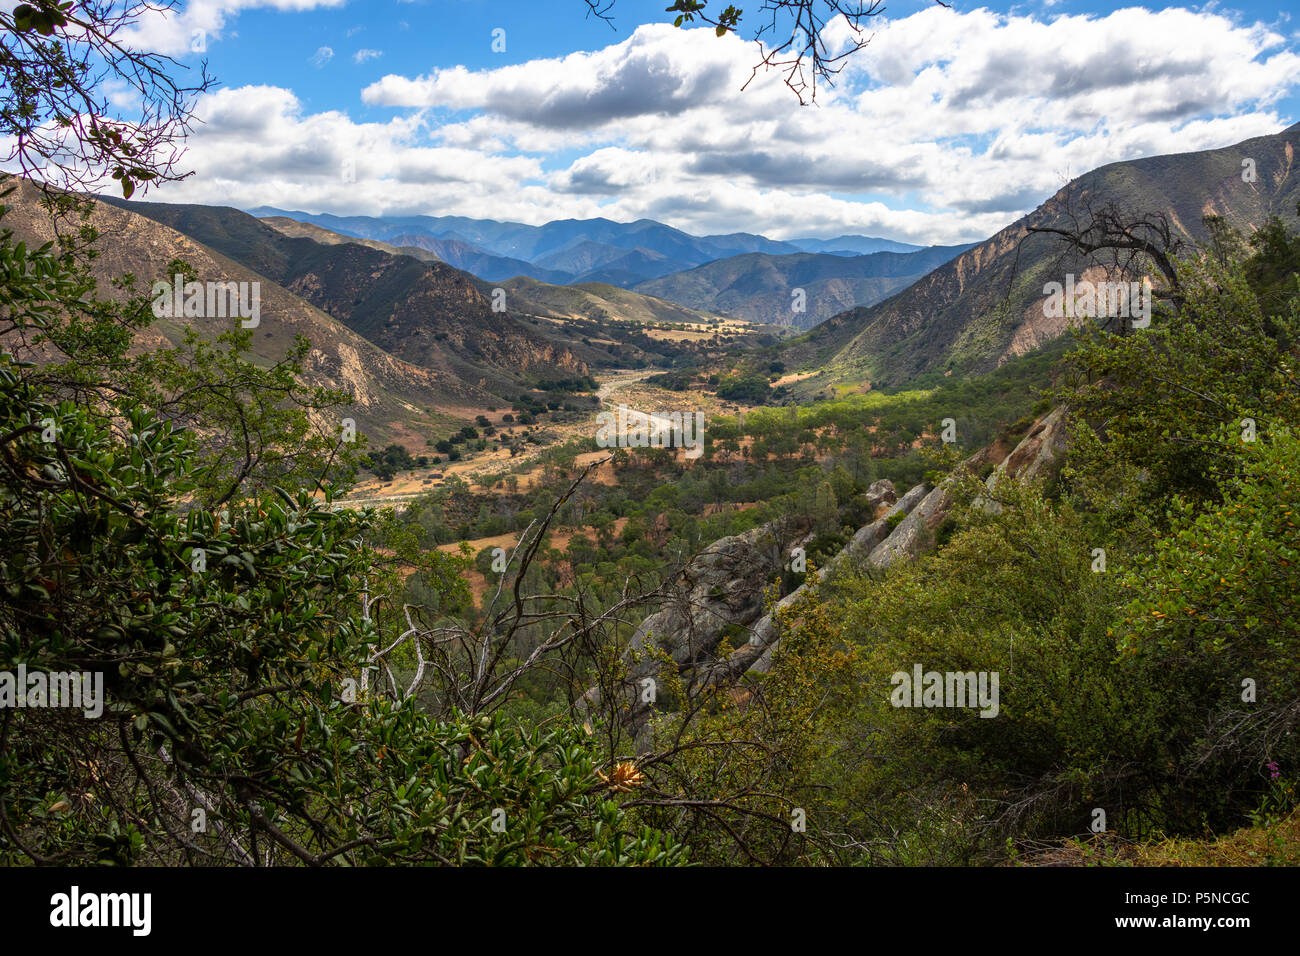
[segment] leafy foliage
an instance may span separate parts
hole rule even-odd
[[[106,708],[98,719],[61,707],[5,708],[0,716],[0,858],[6,862],[109,863],[371,863],[394,862],[670,864],[684,861],[682,847],[624,816],[588,742],[572,724],[541,732],[494,718],[431,717],[413,697],[379,695],[367,689],[380,633],[372,597],[388,593],[368,536],[385,533],[378,515],[331,508],[332,492],[287,491],[273,483],[278,463],[259,460],[221,505],[205,505],[206,492],[223,486],[221,452],[124,391],[109,414],[80,402],[47,398],[59,376],[17,365],[7,354],[0,365],[0,670],[102,675]],[[23,314],[48,322],[55,313],[84,306],[70,295],[85,289],[62,264],[0,241],[0,255],[20,265],[4,297]],[[179,382],[137,368],[140,389],[165,406]],[[200,381],[236,360],[237,338],[229,352],[202,351],[192,370]]]

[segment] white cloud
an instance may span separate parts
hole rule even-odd
[[[196,39],[201,37],[204,45],[231,35],[224,32],[228,22],[245,9],[264,8],[290,12],[342,6],[348,0],[188,0],[182,6],[168,8],[155,5],[141,7],[139,20],[131,30],[123,31],[121,38],[126,44],[171,56],[183,55],[193,51]]]
[[[577,52],[562,58],[536,60],[473,73],[460,65],[412,79],[390,74],[363,90],[363,101],[372,105],[419,107],[432,106],[480,109],[534,125],[565,129],[587,128],[638,116],[679,114],[736,95],[747,74],[743,54],[752,55],[752,47],[731,35],[720,39],[707,30],[679,30],[663,24],[641,27],[625,41],[593,53]]]
[[[310,60],[315,67],[321,68],[331,61],[334,55],[333,49],[328,46],[320,46]]]
[[[369,48],[361,48],[353,56],[354,62],[358,64],[363,64],[369,60],[377,59],[383,56],[383,51]]]
[[[388,75],[363,89],[363,102],[399,117],[384,123],[358,123],[339,113],[304,115],[292,92],[259,86],[204,98],[201,111],[209,121],[194,138],[192,156],[207,172],[165,191],[166,198],[276,205],[344,213],[415,212],[540,221],[567,217],[656,218],[696,232],[757,231],[777,237],[858,231],[923,242],[957,242],[985,237],[1037,204],[1070,178],[1106,162],[1222,146],[1284,127],[1276,105],[1300,84],[1300,60],[1291,41],[1269,29],[1205,11],[1124,9],[1102,16],[1036,17],[934,8],[898,19],[877,21],[870,45],[850,59],[837,87],[820,91],[818,106],[801,108],[776,73],[761,74],[743,91],[756,57],[752,44],[710,32],[649,24],[605,49],[475,71],[455,66],[412,77]],[[240,129],[249,154],[235,167],[222,137]],[[357,182],[340,183],[336,169],[353,156]]]
[[[427,131],[420,119],[400,118],[383,123],[356,123],[338,111],[305,114],[297,97],[288,89],[256,85],[204,95],[196,105],[197,123],[191,136],[186,161],[197,174],[158,193],[167,200],[249,207],[268,203],[279,206],[377,212],[409,195],[409,208],[449,202],[460,196],[467,205],[486,202],[495,193],[513,193],[524,182],[542,177],[540,162],[530,157],[486,156],[472,149],[427,146]]]
[[[138,112],[142,105],[140,93],[124,80],[118,77],[108,77],[102,83],[100,89],[106,100],[115,108],[128,114]]]

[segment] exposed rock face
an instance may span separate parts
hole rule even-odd
[[[1001,462],[989,479],[990,489],[1003,475],[1024,481],[1033,480],[1045,476],[1052,467],[1056,465],[1067,444],[1067,410],[1065,406],[1060,406],[1049,413],[1036,423],[1007,458]]]
[[[790,548],[807,540],[806,528],[783,521],[773,522],[740,535],[723,538],[694,559],[683,575],[682,586],[665,607],[646,618],[629,641],[628,658],[636,658],[651,649],[666,653],[686,679],[687,687],[695,694],[706,685],[729,683],[750,669],[766,670],[778,636],[773,615],[763,613],[764,593],[780,575],[789,558]],[[891,481],[876,481],[867,492],[868,500],[888,505],[888,511],[856,533],[843,550],[810,576],[817,581],[830,574],[847,561],[860,561],[889,536],[892,517],[915,508],[925,497],[925,485],[918,485],[897,501]],[[641,680],[660,674],[660,659],[645,656],[630,665],[627,679],[617,691],[625,724],[636,732],[642,729],[653,707],[642,699]],[[726,629],[737,627],[748,629],[748,640],[722,658],[716,657]],[[601,691],[594,687],[583,698],[579,706],[587,710],[601,703]],[[792,604],[807,589],[807,582],[778,602],[777,610]]]
[[[787,522],[765,524],[742,534],[721,539],[691,562],[684,575],[684,585],[665,608],[645,619],[632,637],[629,649],[635,653],[651,640],[680,665],[695,661],[717,647],[723,630],[732,624],[754,619],[761,612],[764,590],[781,571],[787,559],[787,548],[797,538]]]
[[[858,530],[848,544],[822,568],[810,572],[805,583],[781,599],[770,614],[763,614],[764,589],[781,573],[791,546],[808,539],[801,528],[779,521],[720,541],[693,561],[684,574],[682,587],[668,605],[645,619],[632,638],[628,652],[632,656],[652,645],[666,653],[683,676],[689,694],[697,694],[707,687],[730,685],[747,672],[766,673],[780,637],[777,615],[798,602],[810,586],[854,566],[884,569],[900,561],[913,560],[934,547],[935,533],[955,503],[947,481],[929,491],[921,483],[898,499],[892,483],[882,480],[873,484],[865,495],[870,506],[887,508],[874,521]],[[1066,441],[1066,409],[1061,407],[1040,419],[987,480],[990,490],[1002,478],[1025,480],[1043,477],[1058,463]],[[658,660],[642,658],[631,666],[628,679],[617,691],[623,723],[640,736],[637,744],[648,749],[647,720],[654,706],[642,700],[641,680],[661,673]],[[745,627],[749,639],[724,657],[716,656],[726,629]],[[984,463],[989,453],[986,448],[965,461],[958,470],[970,470]],[[592,688],[579,704],[587,710],[601,703],[600,689]],[[985,508],[996,503],[980,499]]]
[[[946,483],[928,492],[918,505],[909,510],[905,519],[896,526],[888,537],[873,548],[867,559],[868,564],[874,568],[886,568],[899,559],[914,559],[929,549],[933,540],[933,534],[951,510],[953,500]]]
[[[1067,409],[1061,405],[1036,422],[1017,446],[995,469],[985,482],[991,493],[995,491],[998,482],[1007,477],[1022,481],[1030,481],[1045,477],[1054,469],[1066,447],[1067,441]],[[991,497],[981,497],[976,504],[991,514],[1001,513],[1002,505]]]
[[[1200,243],[1209,237],[1202,217],[1213,211],[1247,235],[1275,214],[1291,224],[1300,194],[1300,175],[1293,158],[1300,149],[1300,123],[1276,134],[1255,138],[1225,148],[1119,162],[1095,169],[1069,183],[1035,210],[884,301],[829,317],[812,331],[783,345],[778,354],[788,367],[819,366],[827,371],[797,384],[796,391],[812,393],[833,382],[870,377],[876,386],[901,384],[923,372],[941,370],[991,370],[1011,357],[1063,334],[1071,323],[1063,319],[1047,319],[1043,308],[1045,284],[1071,274],[1081,277],[1102,263],[1097,259],[1068,252],[1055,237],[1027,231],[1032,227],[1071,228],[1088,203],[1096,210],[1111,200],[1127,213],[1163,213],[1180,238]],[[1241,189],[1240,175],[1244,158],[1259,168],[1256,188]]]
[[[783,520],[769,523],[739,535],[723,538],[692,560],[665,606],[645,619],[629,641],[628,658],[635,659],[629,669],[627,680],[617,693],[629,712],[624,719],[631,727],[641,725],[651,708],[641,700],[640,679],[660,673],[659,651],[666,654],[682,672],[711,659],[722,640],[724,631],[733,625],[744,625],[761,616],[765,591],[781,573],[791,547],[806,537],[807,528],[792,521]],[[596,706],[602,700],[599,688],[591,688],[578,704],[585,709]]]
[[[811,582],[806,582],[778,602],[772,613],[764,616],[752,627],[748,644],[737,649],[725,660],[711,667],[708,677],[710,683],[725,683],[734,680],[748,670],[763,674],[770,668],[772,653],[779,639],[775,619],[782,610],[792,605],[803,596]],[[855,563],[871,553],[890,536],[890,522],[898,514],[908,515],[926,495],[924,484],[914,487],[875,521],[859,530],[841,552],[834,556],[825,566],[810,575],[813,581],[818,582],[833,575],[845,563]],[[892,484],[886,481],[888,496],[894,497]]]
[[[897,502],[897,496],[892,482],[886,479],[875,481],[869,488],[863,497],[867,504],[878,517],[883,516],[879,513],[883,507],[887,507]]]

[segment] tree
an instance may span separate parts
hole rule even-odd
[[[824,480],[817,484],[812,511],[812,519],[816,533],[823,536],[833,534],[839,530],[839,513],[836,495],[829,480]]]
[[[1208,673],[1219,679],[1199,682],[1205,699],[1215,705],[1182,772],[1190,776],[1197,767],[1212,766],[1217,773],[1248,778],[1269,760],[1281,757],[1293,767],[1297,749],[1291,739],[1300,723],[1300,532],[1293,518],[1300,513],[1300,439],[1292,426],[1283,426],[1245,448],[1242,471],[1224,480],[1222,503],[1202,510],[1189,500],[1175,501],[1169,533],[1157,541],[1151,558],[1128,573],[1124,585],[1135,598],[1125,610],[1120,651],[1167,671],[1170,684],[1193,694],[1195,675]]]
[[[379,643],[396,574],[374,539],[422,572],[418,579],[451,601],[465,590],[452,559],[434,552],[417,556],[384,516],[332,507],[336,487],[324,479],[341,456],[338,439],[313,447],[305,424],[337,397],[298,385],[306,342],[270,370],[247,363],[248,330],[138,356],[128,354],[135,332],[152,321],[145,297],[129,295],[125,302],[99,301],[87,265],[66,245],[30,249],[0,231],[0,332],[11,347],[45,349],[41,367],[0,352],[0,691],[0,863],[310,864],[471,863],[673,864],[684,861],[683,848],[625,815],[613,798],[636,787],[635,769],[608,765],[572,722],[551,730],[525,729],[489,713],[429,712],[415,696],[371,680],[377,668],[391,679],[393,662]],[[115,42],[111,8],[78,17],[71,6],[39,2],[3,15],[7,102],[25,164],[40,156],[73,181],[111,172],[129,197],[136,184],[173,176],[165,149],[188,115],[179,107],[159,123],[112,128],[93,108],[92,55],[70,55],[75,43],[105,44],[158,84],[166,81],[156,59],[134,58]],[[42,108],[68,139],[41,139]],[[47,696],[42,684],[60,688],[60,708]],[[16,687],[14,671],[41,676]],[[380,459],[407,455],[392,445]],[[12,707],[15,692],[34,706]]]
[[[1175,318],[1158,316],[1141,334],[1115,335],[1094,327],[1079,331],[1080,344],[1069,358],[1070,372],[1057,390],[1057,397],[1074,409],[1079,421],[1072,479],[1094,496],[1097,508],[1128,510],[1139,506],[1161,516],[1168,501],[1177,496],[1204,501],[1218,500],[1224,479],[1241,471],[1248,444],[1280,427],[1300,425],[1300,397],[1293,371],[1300,324],[1294,291],[1285,300],[1270,299],[1273,315],[1265,315],[1251,275],[1266,283],[1258,288],[1271,296],[1286,285],[1269,281],[1257,254],[1245,262],[1221,263],[1213,254],[1175,262],[1185,302]]]
[[[1280,218],[1272,217],[1250,237],[1249,244],[1254,253],[1246,260],[1246,274],[1271,328],[1276,328],[1271,320],[1285,312],[1290,301],[1300,294],[1297,284],[1300,273],[1300,234],[1289,234]],[[1241,241],[1239,234],[1233,234],[1237,243]],[[1300,217],[1300,203],[1297,203],[1297,216]]]
[[[1165,281],[1165,287],[1155,292],[1157,298],[1167,299],[1176,309],[1183,301],[1176,259],[1187,247],[1169,216],[1162,212],[1133,213],[1111,200],[1096,206],[1090,194],[1071,191],[1066,196],[1060,213],[1063,225],[1026,226],[1026,236],[1040,234],[1058,237],[1066,250],[1087,258],[1102,257],[1109,272],[1134,280],[1142,278],[1152,268],[1157,269]],[[1124,322],[1118,327],[1123,332]]]
[[[574,727],[530,731],[489,716],[471,719],[453,711],[435,720],[409,696],[370,693],[368,677],[379,638],[369,599],[379,557],[362,543],[376,516],[330,507],[331,498],[276,490],[217,509],[182,505],[194,463],[192,437],[141,408],[125,409],[125,441],[102,419],[75,403],[48,404],[3,355],[0,366],[0,670],[71,679],[90,674],[78,707],[0,707],[0,863],[321,865],[395,862],[637,864],[682,862],[682,848],[632,820],[611,799],[628,776],[601,778],[597,755]],[[7,683],[0,693],[28,693],[30,688]]]
[[[171,71],[186,68],[167,57],[130,48],[122,35],[137,24],[142,13],[172,8],[174,2],[139,4],[125,0],[92,0],[79,4],[64,0],[30,0],[0,13],[0,134],[11,142],[6,161],[17,160],[23,174],[62,189],[94,189],[106,175],[117,181],[128,199],[139,185],[185,178],[177,166],[191,120],[194,98],[214,85],[204,63],[190,86],[176,80]],[[139,106],[130,112],[116,108],[105,92],[110,79],[138,97]]]
[[[136,352],[131,349],[135,334],[153,322],[148,296],[128,294],[122,301],[100,300],[89,264],[96,232],[87,225],[80,232],[81,247],[71,243],[56,251],[52,242],[36,249],[14,241],[10,230],[0,230],[0,264],[7,270],[4,294],[0,301],[0,346],[25,359],[42,358],[42,363],[25,363],[18,373],[48,398],[72,400],[113,425],[131,407],[144,408],[196,433],[193,495],[200,501],[218,504],[278,483],[292,487],[351,482],[362,440],[346,443],[339,434],[340,408],[351,399],[346,393],[305,385],[301,377],[309,345],[300,336],[281,360],[266,367],[249,359],[253,331],[236,327],[206,342],[190,329],[179,346]],[[128,293],[133,292],[133,280],[127,276],[115,284]],[[36,187],[21,183],[0,194],[3,199],[19,188],[34,191]],[[190,272],[182,261],[170,265],[177,274]]]

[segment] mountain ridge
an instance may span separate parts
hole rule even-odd
[[[1294,225],[1300,194],[1300,126],[1299,122],[1279,132],[1217,149],[1163,155],[1107,164],[1076,178],[1033,210],[899,292],[873,305],[846,310],[778,348],[778,356],[791,368],[815,370],[816,374],[798,383],[796,390],[804,395],[830,384],[867,380],[879,385],[898,386],[926,375],[988,371],[1067,332],[1070,321],[1045,315],[1043,286],[1068,274],[1101,279],[1108,273],[1097,260],[1066,252],[1058,239],[1027,231],[1031,227],[1068,225],[1082,207],[1112,202],[1131,216],[1153,213],[1167,216],[1175,235],[1191,243],[1208,238],[1203,216],[1214,213],[1248,234],[1273,214]],[[1243,180],[1243,160],[1251,159],[1258,176],[1253,183]]]
[[[910,284],[965,250],[970,246],[933,247],[911,252],[880,252],[851,257],[830,253],[798,253],[774,256],[754,252],[711,262],[686,271],[636,284],[634,291],[654,295],[693,308],[729,315],[751,321],[806,329],[848,308],[873,303]],[[795,291],[802,289],[803,312],[795,311]]]
[[[250,341],[251,359],[268,364],[281,360],[300,334],[312,344],[304,363],[304,379],[311,384],[351,392],[354,401],[338,414],[351,416],[376,445],[410,437],[418,432],[439,431],[472,417],[474,410],[493,397],[491,393],[443,369],[426,369],[391,355],[316,306],[265,276],[182,232],[116,204],[93,201],[88,222],[100,235],[92,246],[98,253],[90,268],[100,296],[121,301],[133,293],[114,282],[127,273],[136,277],[136,294],[156,281],[171,281],[170,262],[183,259],[199,281],[257,282],[260,286],[260,321]],[[40,202],[39,187],[20,179],[16,191],[5,198],[3,225],[24,241],[37,244],[54,239],[54,224]],[[191,327],[206,339],[232,327],[227,321],[159,319],[135,335],[134,351],[177,347]]]
[[[549,341],[507,313],[495,311],[481,293],[473,277],[440,261],[426,261],[354,243],[323,244],[309,238],[287,236],[260,220],[231,207],[135,202],[102,196],[99,201],[131,211],[183,233],[264,276],[315,305],[390,354],[418,366],[441,370],[496,393],[515,392],[526,383],[525,374],[551,379],[586,375],[588,368],[568,350]]]

